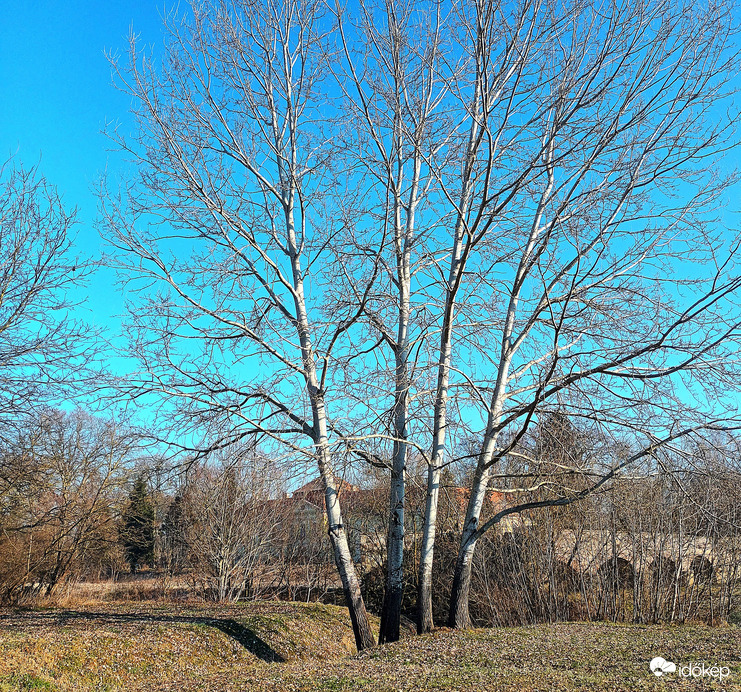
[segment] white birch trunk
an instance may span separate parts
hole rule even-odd
[[[296,241],[293,213],[293,196],[291,192],[286,205],[286,225],[288,237],[288,248],[292,268],[297,327],[306,379],[307,392],[312,412],[316,459],[325,491],[325,501],[329,535],[337,568],[340,576],[347,606],[349,610],[358,651],[374,646],[375,643],[348,543],[347,534],[343,521],[328,440],[328,422],[324,394],[320,388],[310,335],[310,329],[304,294],[300,257]]]

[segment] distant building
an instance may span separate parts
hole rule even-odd
[[[388,515],[388,489],[384,487],[362,488],[342,480],[337,480],[337,490],[355,562],[370,560],[382,564],[385,551]],[[293,534],[303,538],[316,537],[319,533],[326,534],[325,490],[322,479],[317,477],[276,501],[301,528]],[[470,489],[456,486],[441,487],[439,498],[438,523],[439,529],[460,531],[463,527]],[[421,537],[423,527],[426,491],[410,485],[407,489],[405,518],[406,528],[406,540],[410,542]],[[486,516],[490,516],[510,506],[506,493],[492,491],[487,494]],[[512,513],[503,518],[497,528],[500,533],[514,532],[527,521],[518,513]]]

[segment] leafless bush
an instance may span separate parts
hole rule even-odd
[[[52,411],[41,415],[30,428],[20,433],[14,444],[8,444],[2,451],[5,466],[23,465],[23,476],[15,476],[16,482],[3,493],[0,508],[0,597],[7,601],[50,594],[62,583],[81,578],[108,575],[115,569],[120,556],[116,530],[117,508],[121,491],[131,468],[136,441],[123,427],[79,412],[68,414]]]
[[[186,550],[193,581],[205,596],[221,601],[235,601],[243,597],[258,597],[265,585],[262,570],[272,546],[281,517],[275,510],[273,501],[277,487],[270,478],[267,460],[245,455],[244,450],[230,450],[235,457],[229,458],[226,451],[214,462],[193,469],[179,501],[179,535],[175,531],[170,538],[173,551]]]
[[[728,487],[721,474],[703,480],[703,498],[694,491],[685,496],[672,475],[665,474],[616,483],[609,492],[582,505],[579,512],[559,507],[533,514],[515,533],[496,533],[483,542],[475,567],[470,600],[473,620],[482,625],[508,625],[561,620],[606,619],[618,621],[651,622],[702,620],[711,623],[729,619],[737,608],[741,584],[738,564],[741,560],[740,527],[727,520],[738,512],[738,501],[727,493]]]

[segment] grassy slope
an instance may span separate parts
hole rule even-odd
[[[464,632],[438,631],[428,637],[416,637],[352,657],[352,633],[345,609],[313,604],[260,603],[225,607],[154,607],[138,604],[89,607],[75,611],[17,611],[0,613],[0,692],[12,690],[367,690],[601,690],[741,689],[741,628],[709,628],[700,626],[650,627],[581,623]],[[648,670],[648,660],[658,655],[681,664],[696,661],[729,666],[733,673],[722,685],[693,680],[657,679]]]

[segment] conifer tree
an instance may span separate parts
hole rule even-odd
[[[129,503],[123,515],[123,523],[122,542],[124,546],[127,560],[132,574],[136,572],[139,566],[152,563],[154,554],[154,510],[145,478],[140,474],[136,480],[129,498]]]

